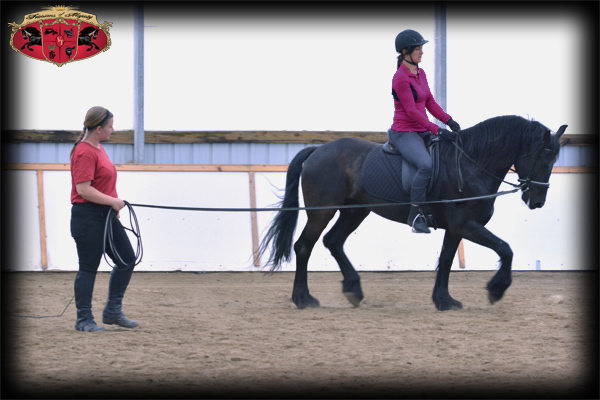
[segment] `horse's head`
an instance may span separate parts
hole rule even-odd
[[[554,136],[549,129],[544,132],[542,142],[535,148],[530,149],[528,153],[519,157],[515,164],[515,169],[522,184],[522,199],[528,206],[531,209],[541,208],[545,204],[547,192],[549,187],[549,179],[555,162],[556,162],[560,148],[559,138],[566,131],[567,125],[562,125]]]
[[[40,36],[40,31],[33,27],[29,26],[30,27],[27,27],[22,30],[23,38],[24,39],[26,39],[30,36]]]

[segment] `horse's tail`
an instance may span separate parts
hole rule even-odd
[[[292,244],[296,227],[299,212],[297,210],[280,210],[275,217],[259,248],[259,255],[263,254],[272,242],[272,247],[270,256],[266,264],[273,271],[280,269],[283,261],[289,262],[291,259]],[[286,183],[285,194],[282,200],[279,204],[280,208],[299,208],[299,184],[304,161],[318,148],[316,147],[307,147],[299,152],[293,159],[289,165],[286,177]]]

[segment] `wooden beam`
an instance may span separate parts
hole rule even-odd
[[[557,166],[553,167],[552,173],[589,173],[598,174],[598,168],[596,167],[584,166]]]
[[[42,270],[47,270],[48,266],[47,247],[47,237],[46,232],[45,211],[44,194],[43,177],[43,170],[39,169],[41,170],[36,170],[37,174],[38,203],[38,212],[40,235],[41,264]]]
[[[259,244],[259,237],[257,215],[255,211],[250,212],[251,224],[251,232],[253,253],[254,267],[260,267]],[[255,171],[249,171],[249,184],[250,204],[250,208],[257,208],[256,196]]]
[[[461,240],[458,247],[458,251],[459,267],[461,269],[465,269],[466,265],[464,251],[464,245],[463,240]]]
[[[383,143],[388,140],[386,132],[353,131],[145,131],[145,144],[189,144],[212,143],[277,143],[320,144],[329,142],[339,138],[348,137],[360,138],[379,143]],[[19,143],[74,143],[81,133],[80,131],[55,130],[2,130],[2,142]],[[598,135],[590,134],[564,134],[561,139],[561,143],[565,146],[598,146]],[[103,143],[116,144],[134,144],[134,130],[122,130],[114,132],[109,140]]]
[[[598,146],[599,140],[598,135],[571,134],[564,134],[560,139],[561,146]]]
[[[325,143],[343,137],[356,137],[382,143],[387,140],[385,132],[343,132],[321,131],[145,131],[145,144],[187,144],[210,143],[317,143]],[[16,143],[74,143],[80,135],[80,131],[34,130],[3,130],[2,135],[2,141]],[[113,132],[110,139],[102,143],[121,144],[134,144],[134,132],[130,130]]]

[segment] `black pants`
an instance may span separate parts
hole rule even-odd
[[[110,206],[105,206],[93,203],[77,203],[72,205],[71,218],[71,234],[76,243],[79,261],[79,269],[74,286],[77,311],[77,324],[84,325],[94,320],[92,313],[92,296],[96,274],[103,256],[103,245],[105,224]],[[107,303],[103,314],[114,317],[122,314],[121,308],[123,296],[131,278],[135,256],[133,249],[125,230],[116,215],[112,214],[110,226],[113,231],[114,243],[116,249],[120,256],[126,264],[118,263],[107,244],[106,248],[107,254],[117,266],[112,270],[109,282],[109,293]]]
[[[429,142],[431,133],[427,132],[398,132],[390,129],[388,132],[389,141],[394,145],[405,159],[417,168],[417,172],[411,185],[411,202],[414,203],[426,201],[426,197],[427,187],[432,174],[432,161],[426,146],[426,142]]]

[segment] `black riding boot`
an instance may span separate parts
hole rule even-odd
[[[427,185],[428,185],[430,177],[430,173],[424,172],[420,170],[416,173],[411,189],[411,202],[416,204],[411,205],[407,223],[411,226],[414,233],[431,233],[427,225],[422,208],[418,203],[425,202],[426,198]]]
[[[127,328],[134,328],[139,325],[136,321],[128,319],[124,314],[122,310],[122,301],[133,272],[133,267],[116,266],[112,271],[109,280],[109,284],[108,299],[103,312],[103,323],[110,325],[115,324]]]
[[[91,272],[79,271],[76,276],[74,286],[76,309],[77,307],[77,318],[75,326],[75,330],[88,332],[105,331],[105,328],[98,326],[94,320],[94,317],[92,313],[92,297],[96,274]]]

